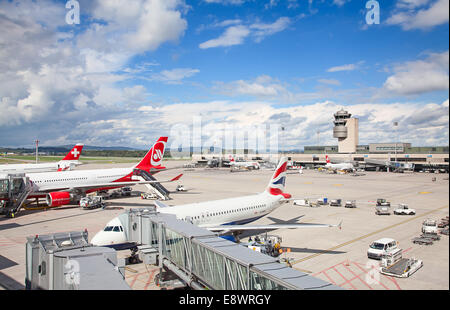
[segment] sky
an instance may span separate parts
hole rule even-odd
[[[169,147],[219,144],[223,133],[236,137],[244,132],[255,132],[254,128],[278,129],[280,149],[301,149],[308,145],[338,145],[333,135],[333,114],[342,108],[359,118],[359,144],[400,141],[416,146],[449,145],[449,0],[215,0],[95,0],[63,1],[56,0],[0,1],[0,147],[32,147],[37,138],[44,147],[81,143],[99,146],[123,146],[146,150],[160,136],[169,136]]]

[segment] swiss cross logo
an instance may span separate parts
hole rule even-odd
[[[80,153],[77,149],[78,148],[74,148],[74,149],[71,153],[76,159]]]
[[[151,155],[151,164],[155,166],[160,164],[160,162],[162,159],[164,154],[165,144],[164,142],[159,142],[154,145],[152,154]]]

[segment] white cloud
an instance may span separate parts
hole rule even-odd
[[[255,37],[255,41],[258,42],[262,41],[264,37],[275,34],[275,33],[280,32],[286,29],[289,25],[291,21],[288,17],[279,17],[275,22],[271,24],[257,23],[252,24],[249,28],[253,30],[253,34]]]
[[[250,36],[254,37],[255,42],[260,42],[266,37],[282,31],[286,29],[292,21],[287,17],[280,17],[273,23],[261,23],[259,22],[248,25],[239,24],[228,27],[218,38],[209,40],[200,44],[199,47],[202,49],[217,47],[224,47],[243,44],[246,38]],[[234,24],[239,20],[232,20]]]
[[[249,0],[202,0],[207,3],[211,3],[227,5],[240,5]]]
[[[255,79],[248,81],[242,80],[238,80],[227,83],[220,82],[216,82],[215,90],[223,94],[231,96],[247,95],[251,96],[262,97],[271,97],[283,95],[286,95],[288,92],[284,86],[278,81],[266,75],[261,75]]]
[[[199,47],[202,49],[217,47],[238,45],[243,43],[245,38],[250,34],[249,30],[246,26],[238,25],[239,26],[234,26],[227,28],[223,34],[217,38],[209,40],[200,44]]]
[[[328,69],[327,72],[331,72],[348,71],[352,71],[358,69],[360,65],[363,62],[358,62],[360,63],[352,64],[347,64],[339,66],[335,66]]]
[[[335,79],[319,79],[318,82],[325,84],[338,86],[342,84],[337,80]]]
[[[152,76],[150,80],[155,80],[170,83],[179,83],[184,79],[192,76],[201,71],[197,69],[187,68],[175,68],[177,69],[168,70],[164,70],[159,73]]]
[[[392,25],[400,25],[403,30],[421,29],[426,30],[436,26],[448,23],[449,19],[449,0],[436,0],[427,8],[417,9],[430,1],[411,0],[407,1],[403,0],[398,3],[399,9],[394,12],[387,20],[386,23]]]
[[[440,90],[445,90],[449,88],[449,51],[441,53],[430,53],[427,58],[423,60],[412,61],[401,64],[394,67],[395,74],[387,78],[384,84],[384,88],[391,92],[404,95],[420,94],[423,93]]]

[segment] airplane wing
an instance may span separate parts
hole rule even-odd
[[[308,228],[312,228],[337,227],[341,230],[342,221],[338,224],[327,224],[305,223],[284,223],[261,225],[221,225],[214,227],[204,227],[204,228],[213,232],[226,233],[230,233],[236,231],[262,230],[288,229]]]
[[[110,182],[99,184],[101,183],[89,184],[85,184],[77,186],[69,187],[54,188],[54,187],[50,190],[43,188],[39,188],[40,192],[65,190],[82,191],[86,191],[91,189],[100,188],[115,187],[130,186],[142,184],[163,183],[167,183],[179,180],[184,174],[180,174],[175,177],[169,180],[164,180],[160,181],[156,180],[152,181],[141,181],[135,180],[137,181],[115,182]]]

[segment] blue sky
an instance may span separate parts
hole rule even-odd
[[[399,121],[399,139],[417,146],[434,145],[448,145],[448,119],[449,47],[448,0],[404,0],[378,1],[380,9],[380,24],[366,24],[366,1],[354,0],[200,0],[196,1],[172,0],[99,1],[79,0],[80,24],[67,25],[66,20],[66,1],[47,0],[25,1],[0,1],[0,25],[4,30],[0,36],[0,105],[2,112],[0,116],[0,146],[31,146],[37,137],[43,145],[57,145],[77,143],[111,146],[119,145],[146,149],[159,135],[169,135],[172,141],[177,139],[175,127],[192,130],[193,117],[201,115],[203,140],[211,140],[217,130],[241,131],[252,126],[263,126],[274,122],[286,128],[283,148],[297,148],[317,144],[316,132],[320,130],[321,144],[334,145],[338,142],[332,137],[332,114],[343,107],[360,119],[360,144],[392,141],[392,122]]]

